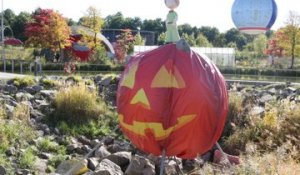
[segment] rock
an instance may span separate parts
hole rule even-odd
[[[30,170],[28,169],[19,169],[16,173],[19,175],[30,175]]]
[[[0,165],[0,175],[6,175],[6,173],[7,173],[5,168],[4,167]]]
[[[11,147],[4,153],[8,156],[11,156],[15,155],[16,151],[15,147]],[[1,175],[1,172],[0,174]]]
[[[97,75],[94,79],[95,84],[99,84],[101,81],[103,77],[103,75]]]
[[[120,167],[111,161],[107,159],[105,159],[100,162],[100,163],[97,167],[94,174],[92,175],[123,175],[123,173]]]
[[[113,78],[112,76],[109,76],[101,80],[99,84],[104,86],[108,86],[111,82]]]
[[[31,110],[30,111],[30,117],[36,119],[37,122],[42,120],[42,119],[46,116],[39,111],[34,109],[33,109]]]
[[[8,95],[0,94],[0,101],[6,104],[16,107],[18,104],[12,96]]]
[[[37,85],[29,87],[27,87],[23,88],[25,89],[23,90],[33,95],[41,91],[42,89],[43,91],[43,86]]]
[[[10,105],[6,104],[5,103],[5,107],[7,115],[8,118],[11,119],[13,118],[13,114],[15,109],[16,108]]]
[[[108,151],[107,150],[104,146],[102,146],[96,150],[95,153],[95,157],[98,158],[103,158],[109,156],[111,153]]]
[[[82,174],[88,170],[87,168],[87,164],[86,160],[67,160],[69,161],[64,161],[57,167],[56,172],[57,173],[62,175],[67,173],[72,167],[73,169],[72,168],[73,171],[69,174]],[[83,173],[78,173],[81,172]]]
[[[131,145],[123,142],[117,142],[112,145],[109,145],[107,148],[108,151],[112,153],[120,152],[125,151],[130,151],[131,147]]]
[[[74,152],[78,147],[79,149],[79,145],[77,144],[71,144],[67,146],[66,149],[69,153],[70,153]]]
[[[55,90],[41,90],[40,92],[43,97],[49,100],[53,100],[55,96],[55,94],[58,92]]]
[[[93,158],[89,158],[88,161],[88,168],[93,171],[95,171],[97,166],[98,166],[99,162],[99,159],[94,157]]]
[[[265,111],[265,109],[264,108],[259,106],[255,106],[255,108],[254,106],[250,112],[250,115],[262,115]]]
[[[47,165],[48,161],[46,160],[41,159],[37,159],[34,164],[33,167],[33,168],[37,173],[38,174],[46,174],[45,170],[47,169]]]
[[[82,149],[84,152],[85,153],[87,153],[91,151],[92,150],[89,145],[84,145],[83,144]]]
[[[59,129],[55,127],[53,131],[55,133],[53,134],[60,135],[60,130]]]
[[[109,145],[113,144],[114,142],[114,138],[110,137],[108,137],[104,139],[104,145],[108,146]]]
[[[19,102],[24,101],[28,101],[34,98],[34,96],[32,96],[32,95],[28,93],[19,92],[14,96],[16,97],[16,101]]]
[[[144,173],[145,169],[152,169],[155,173],[155,166],[147,159],[141,156],[137,155],[134,156],[133,155],[130,163],[125,173],[127,175],[142,175]],[[148,172],[149,172],[149,170],[145,170]]]
[[[128,166],[130,162],[131,158],[131,153],[129,152],[118,152],[107,156],[106,159],[107,159],[113,162],[119,166],[123,169],[123,168]]]
[[[100,141],[99,139],[95,139],[91,141],[91,146],[94,147],[101,142]]]
[[[15,94],[18,90],[18,88],[16,86],[12,85],[6,85],[3,87],[3,91],[4,91],[10,94]]]
[[[293,87],[287,87],[286,90],[290,93],[296,92],[297,89]]]
[[[276,91],[276,89],[274,88],[272,88],[267,91],[267,92],[272,95],[275,95]]]
[[[80,136],[77,138],[79,142],[81,142],[83,144],[87,145],[91,145],[91,141],[87,138],[86,137],[81,135],[82,136]]]
[[[269,94],[265,94],[267,95],[263,95],[260,99],[260,102],[263,103],[265,103],[275,99],[275,97]]]
[[[45,160],[51,159],[52,156],[53,158],[53,155],[49,153],[42,152],[38,154],[38,157],[41,159],[47,159]]]

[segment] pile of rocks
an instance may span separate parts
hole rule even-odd
[[[142,175],[159,174],[161,157],[146,154],[136,151],[131,144],[125,141],[112,138],[108,138],[104,139],[103,143],[99,140],[103,140],[101,136],[97,139],[91,140],[84,136],[71,137],[66,145],[66,136],[61,134],[58,128],[53,128],[42,122],[44,117],[52,112],[54,109],[51,105],[57,91],[56,89],[46,90],[42,84],[38,84],[33,86],[22,88],[18,88],[9,81],[5,84],[0,85],[0,102],[3,104],[8,115],[8,120],[12,117],[15,109],[20,103],[28,106],[30,110],[30,123],[35,128],[39,138],[45,137],[49,137],[59,145],[65,145],[70,160],[75,157],[78,161],[72,163],[72,161],[66,161],[58,166],[55,174],[63,174],[76,164],[85,165],[89,170],[84,174],[99,175],[115,175],[119,174]],[[230,84],[229,91],[233,91],[239,93],[246,98],[254,101],[256,105],[251,108],[250,112],[253,114],[260,114],[264,113],[266,103],[273,100],[288,100],[300,103],[300,86],[296,86],[288,84],[256,85]],[[193,160],[182,160],[174,157],[166,160],[165,165],[165,174],[178,174],[181,172],[186,173],[197,167],[200,168],[206,161],[213,161],[213,152],[208,153]],[[114,108],[116,107],[116,97],[117,85],[119,80],[119,76],[103,76],[99,75],[92,78],[95,85],[88,85],[92,88],[97,88],[101,96]],[[35,165],[31,169],[16,169],[14,174],[26,175],[33,174],[34,171],[37,174],[47,174],[47,168],[50,160],[54,155],[51,153],[39,151]],[[12,146],[6,152],[6,156],[13,160],[14,155],[21,151],[17,148]],[[97,145],[101,145],[98,149],[94,151],[92,155],[85,159],[81,159]],[[4,166],[0,165],[0,175],[6,174],[7,170]],[[38,139],[28,145],[37,145],[39,141]],[[51,77],[51,79],[65,81],[58,77]],[[77,83],[75,82],[66,82],[69,83]]]

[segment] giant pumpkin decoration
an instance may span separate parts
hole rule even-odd
[[[199,55],[192,51],[186,52],[176,48],[176,44],[168,44],[151,51],[134,56],[127,65],[121,77],[118,90],[117,100],[117,104],[119,116],[119,123],[122,130],[132,143],[145,152],[161,156],[163,149],[167,156],[177,156],[183,158],[192,158],[209,150],[216,142],[220,136],[226,119],[228,102],[225,82],[223,77],[215,65],[207,58]]]

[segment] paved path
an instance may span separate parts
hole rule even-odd
[[[11,79],[17,77],[24,77],[25,75],[18,74],[8,73],[0,72],[0,79]]]

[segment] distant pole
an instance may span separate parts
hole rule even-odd
[[[3,1],[5,0],[2,0],[2,4],[1,17],[1,39],[2,53],[2,59],[6,59],[4,57],[4,8]]]

